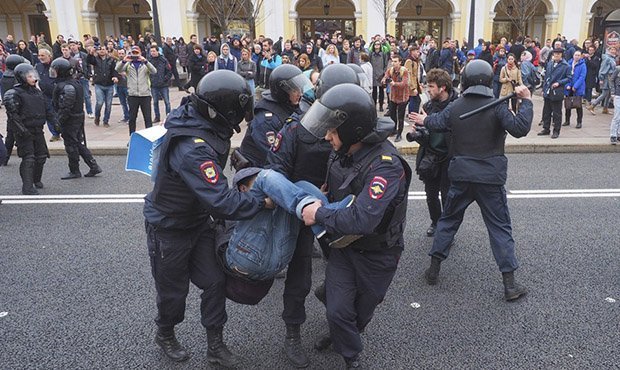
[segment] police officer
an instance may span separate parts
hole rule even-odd
[[[238,169],[249,166],[256,167],[265,167],[267,154],[275,143],[277,134],[284,125],[286,119],[298,110],[300,100],[303,94],[312,87],[310,80],[296,67],[288,64],[279,66],[269,75],[269,90],[262,93],[263,98],[257,105],[255,109],[255,117],[249,124],[240,148],[232,154],[233,165]]]
[[[54,113],[51,107],[46,104],[45,96],[36,86],[38,78],[36,71],[30,63],[23,63],[14,68],[14,73],[16,85],[5,93],[4,98],[8,119],[7,124],[15,135],[18,156],[22,159],[20,166],[20,175],[22,179],[22,194],[27,195],[38,195],[38,188],[44,188],[41,179],[44,165],[49,155],[43,131],[46,121],[54,119]]]
[[[156,168],[154,189],[145,198],[144,212],[148,247],[157,294],[158,315],[155,321],[158,327],[155,341],[173,361],[184,361],[190,357],[174,336],[174,326],[183,321],[186,297],[188,293],[190,281],[203,290],[201,297],[201,323],[206,328],[208,345],[207,360],[211,363],[233,368],[241,359],[231,353],[224,342],[222,333],[227,317],[225,309],[225,277],[216,257],[213,219],[239,219],[252,217],[265,207],[266,199],[254,199],[250,192],[244,193],[229,189],[227,180],[222,171],[225,166],[230,147],[230,139],[234,130],[239,130],[239,123],[245,118],[250,118],[253,110],[253,98],[250,89],[244,79],[233,71],[222,70],[209,73],[199,83],[195,93],[182,101],[180,107],[172,111],[168,117],[165,126],[168,130],[160,147],[160,158]]]
[[[88,177],[92,177],[102,172],[102,170],[84,143],[84,121],[85,117],[83,108],[84,100],[84,93],[81,84],[73,78],[73,69],[69,61],[63,58],[57,58],[52,63],[50,69],[50,76],[56,79],[52,100],[54,108],[58,114],[58,120],[62,133],[65,148],[69,161],[69,172],[60,179],[74,179],[82,176],[79,167],[79,157],[81,156],[90,168],[89,172],[83,176]]]
[[[369,94],[360,86],[349,84],[342,84],[329,90],[311,108],[303,118],[301,124],[317,137],[323,137],[330,142],[338,157],[330,161],[327,185],[329,202],[339,200],[350,194],[357,194],[356,202],[349,208],[335,211],[329,210],[316,203],[305,207],[302,214],[306,225],[319,224],[324,225],[330,235],[348,235],[350,243],[331,250],[326,270],[327,316],[331,337],[319,340],[316,344],[323,344],[319,349],[326,348],[331,341],[334,350],[344,357],[347,368],[360,368],[359,354],[363,351],[360,335],[370,321],[377,306],[383,299],[396,271],[398,262],[404,246],[403,232],[405,227],[408,189],[411,178],[411,170],[395,148],[387,139],[394,127],[394,123],[390,121],[386,128],[378,124],[376,110]]]
[[[6,62],[6,69],[2,76],[0,84],[2,95],[2,101],[4,101],[4,96],[8,90],[10,90],[15,84],[14,72],[14,68],[18,65],[27,61],[19,55],[13,54],[7,57]],[[7,135],[5,139],[6,156],[4,160],[0,165],[7,165],[9,160],[12,153],[13,148],[15,144],[15,138],[10,126],[11,125],[7,125]]]
[[[290,181],[295,182],[305,180],[320,188],[325,182],[327,170],[327,164],[332,147],[329,143],[322,138],[317,138],[300,124],[300,115],[296,113],[286,119],[285,125],[276,136],[274,144],[267,156],[267,166],[285,175]],[[306,320],[305,307],[305,299],[312,287],[312,252],[314,237],[309,227],[302,227],[298,235],[297,244],[294,254],[289,264],[285,282],[283,298],[284,308],[282,316],[286,326],[286,332],[284,344],[285,353],[292,364],[299,368],[308,367],[309,361],[301,342],[300,327]],[[354,71],[342,64],[335,64],[325,67],[320,75],[315,88],[315,97],[319,98],[328,90],[334,86],[344,83],[357,83],[357,77]]]
[[[460,115],[487,104],[495,100],[492,89],[493,71],[489,64],[483,61],[473,60],[464,69],[462,76],[462,96],[439,113],[428,116],[424,113],[411,115],[415,123],[434,130],[450,129],[452,134],[451,149],[453,153],[448,172],[451,183],[446,206],[438,223],[436,233],[431,251],[431,267],[425,271],[425,278],[430,285],[436,284],[441,262],[447,258],[455,235],[462,221],[466,209],[474,200],[478,204],[488,231],[492,250],[503,277],[505,292],[504,296],[507,301],[515,300],[526,293],[526,289],[514,281],[514,272],[518,267],[504,185],[507,177],[507,159],[504,154],[506,131],[516,138],[527,135],[531,127],[533,114],[530,91],[524,86],[516,87],[517,96],[523,100],[516,115],[510,112],[507,104],[500,104],[461,121]]]

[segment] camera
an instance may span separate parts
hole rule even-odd
[[[136,55],[132,55],[130,56],[133,61],[137,61],[139,58],[140,57]]]
[[[429,136],[429,132],[427,128],[418,126],[415,126],[415,131],[410,132],[406,134],[406,138],[408,142],[412,142],[415,141],[421,144],[426,140],[427,140]]]

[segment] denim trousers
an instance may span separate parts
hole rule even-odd
[[[614,114],[611,122],[610,131],[610,137],[619,137],[620,135],[620,95],[616,95],[614,98]]]
[[[80,78],[80,82],[83,88],[85,106],[87,114],[92,114],[93,112],[91,100],[91,95],[89,86],[89,82],[88,80],[84,78]]]
[[[319,199],[325,207],[332,208],[338,207],[338,203],[328,204],[327,199],[317,187],[308,182],[302,181],[292,183],[283,175],[273,170],[262,170],[258,175],[250,191],[259,199],[267,197],[271,198],[277,206],[274,210],[263,210],[252,219],[237,222],[226,251],[226,262],[231,270],[241,273],[254,280],[264,280],[272,278],[288,265],[296,249],[298,235],[301,224],[300,220],[301,208]],[[322,232],[322,227],[318,226],[312,230],[316,235]]]
[[[420,95],[419,94],[415,96],[411,95],[409,98],[408,107],[408,112],[411,113],[413,112],[418,113],[420,109],[421,99]]]
[[[95,87],[96,100],[95,113],[96,118],[99,118],[101,114],[101,110],[105,103],[105,107],[103,120],[104,124],[109,122],[111,112],[113,95],[114,93],[114,85],[106,86],[96,84]]]
[[[153,100],[153,105],[155,116],[155,120],[161,120],[159,105],[159,100],[162,99],[164,103],[166,115],[168,115],[171,110],[169,94],[169,87],[151,87],[151,92]]]
[[[127,100],[128,94],[128,88],[125,86],[118,86],[117,84],[116,90],[117,88],[117,93],[123,112],[123,119],[127,121],[129,120],[129,108]]]

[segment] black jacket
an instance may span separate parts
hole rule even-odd
[[[164,56],[161,55],[156,58],[149,58],[149,61],[154,65],[157,70],[157,74],[150,74],[151,86],[157,88],[166,87],[168,86],[172,76],[172,70],[170,64]]]
[[[98,56],[88,55],[87,58],[87,63],[93,66],[93,83],[96,85],[109,86],[113,85],[112,77],[116,77],[116,72],[115,70],[116,62],[113,57],[108,57],[104,59]]]
[[[50,64],[44,64],[40,62],[36,64],[35,68],[39,76],[39,86],[42,91],[47,98],[52,98],[54,87],[55,82],[56,78],[51,78],[49,75]]]

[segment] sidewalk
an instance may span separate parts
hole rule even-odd
[[[552,139],[548,136],[539,137],[536,133],[542,129],[538,124],[541,120],[543,101],[541,95],[535,95],[533,99],[534,103],[534,119],[530,133],[524,138],[516,139],[508,135],[506,143],[506,152],[511,153],[550,153],[573,152],[620,152],[620,145],[616,146],[610,145],[609,136],[609,129],[612,115],[602,114],[599,106],[596,117],[584,108],[583,129],[575,129],[576,119],[576,111],[572,111],[571,127],[562,127],[559,139]],[[125,155],[129,138],[128,125],[118,122],[122,117],[122,111],[117,98],[114,98],[109,128],[94,125],[94,120],[86,118],[86,131],[87,145],[95,155]],[[45,127],[46,136],[51,155],[66,155],[62,141],[49,143],[50,134]],[[417,154],[417,144],[404,140],[394,145],[404,154]],[[171,105],[173,109],[179,105],[181,100],[187,93],[179,91],[175,88],[170,88]],[[242,123],[242,133],[232,136],[232,148],[239,147],[245,132],[246,124]],[[3,108],[0,112],[0,132],[6,133],[6,112]],[[138,113],[137,130],[143,129],[144,125],[141,114]],[[160,110],[164,116],[163,102],[160,102]],[[90,88],[93,92],[93,109],[95,105],[94,88]],[[405,132],[410,129],[406,125]]]

